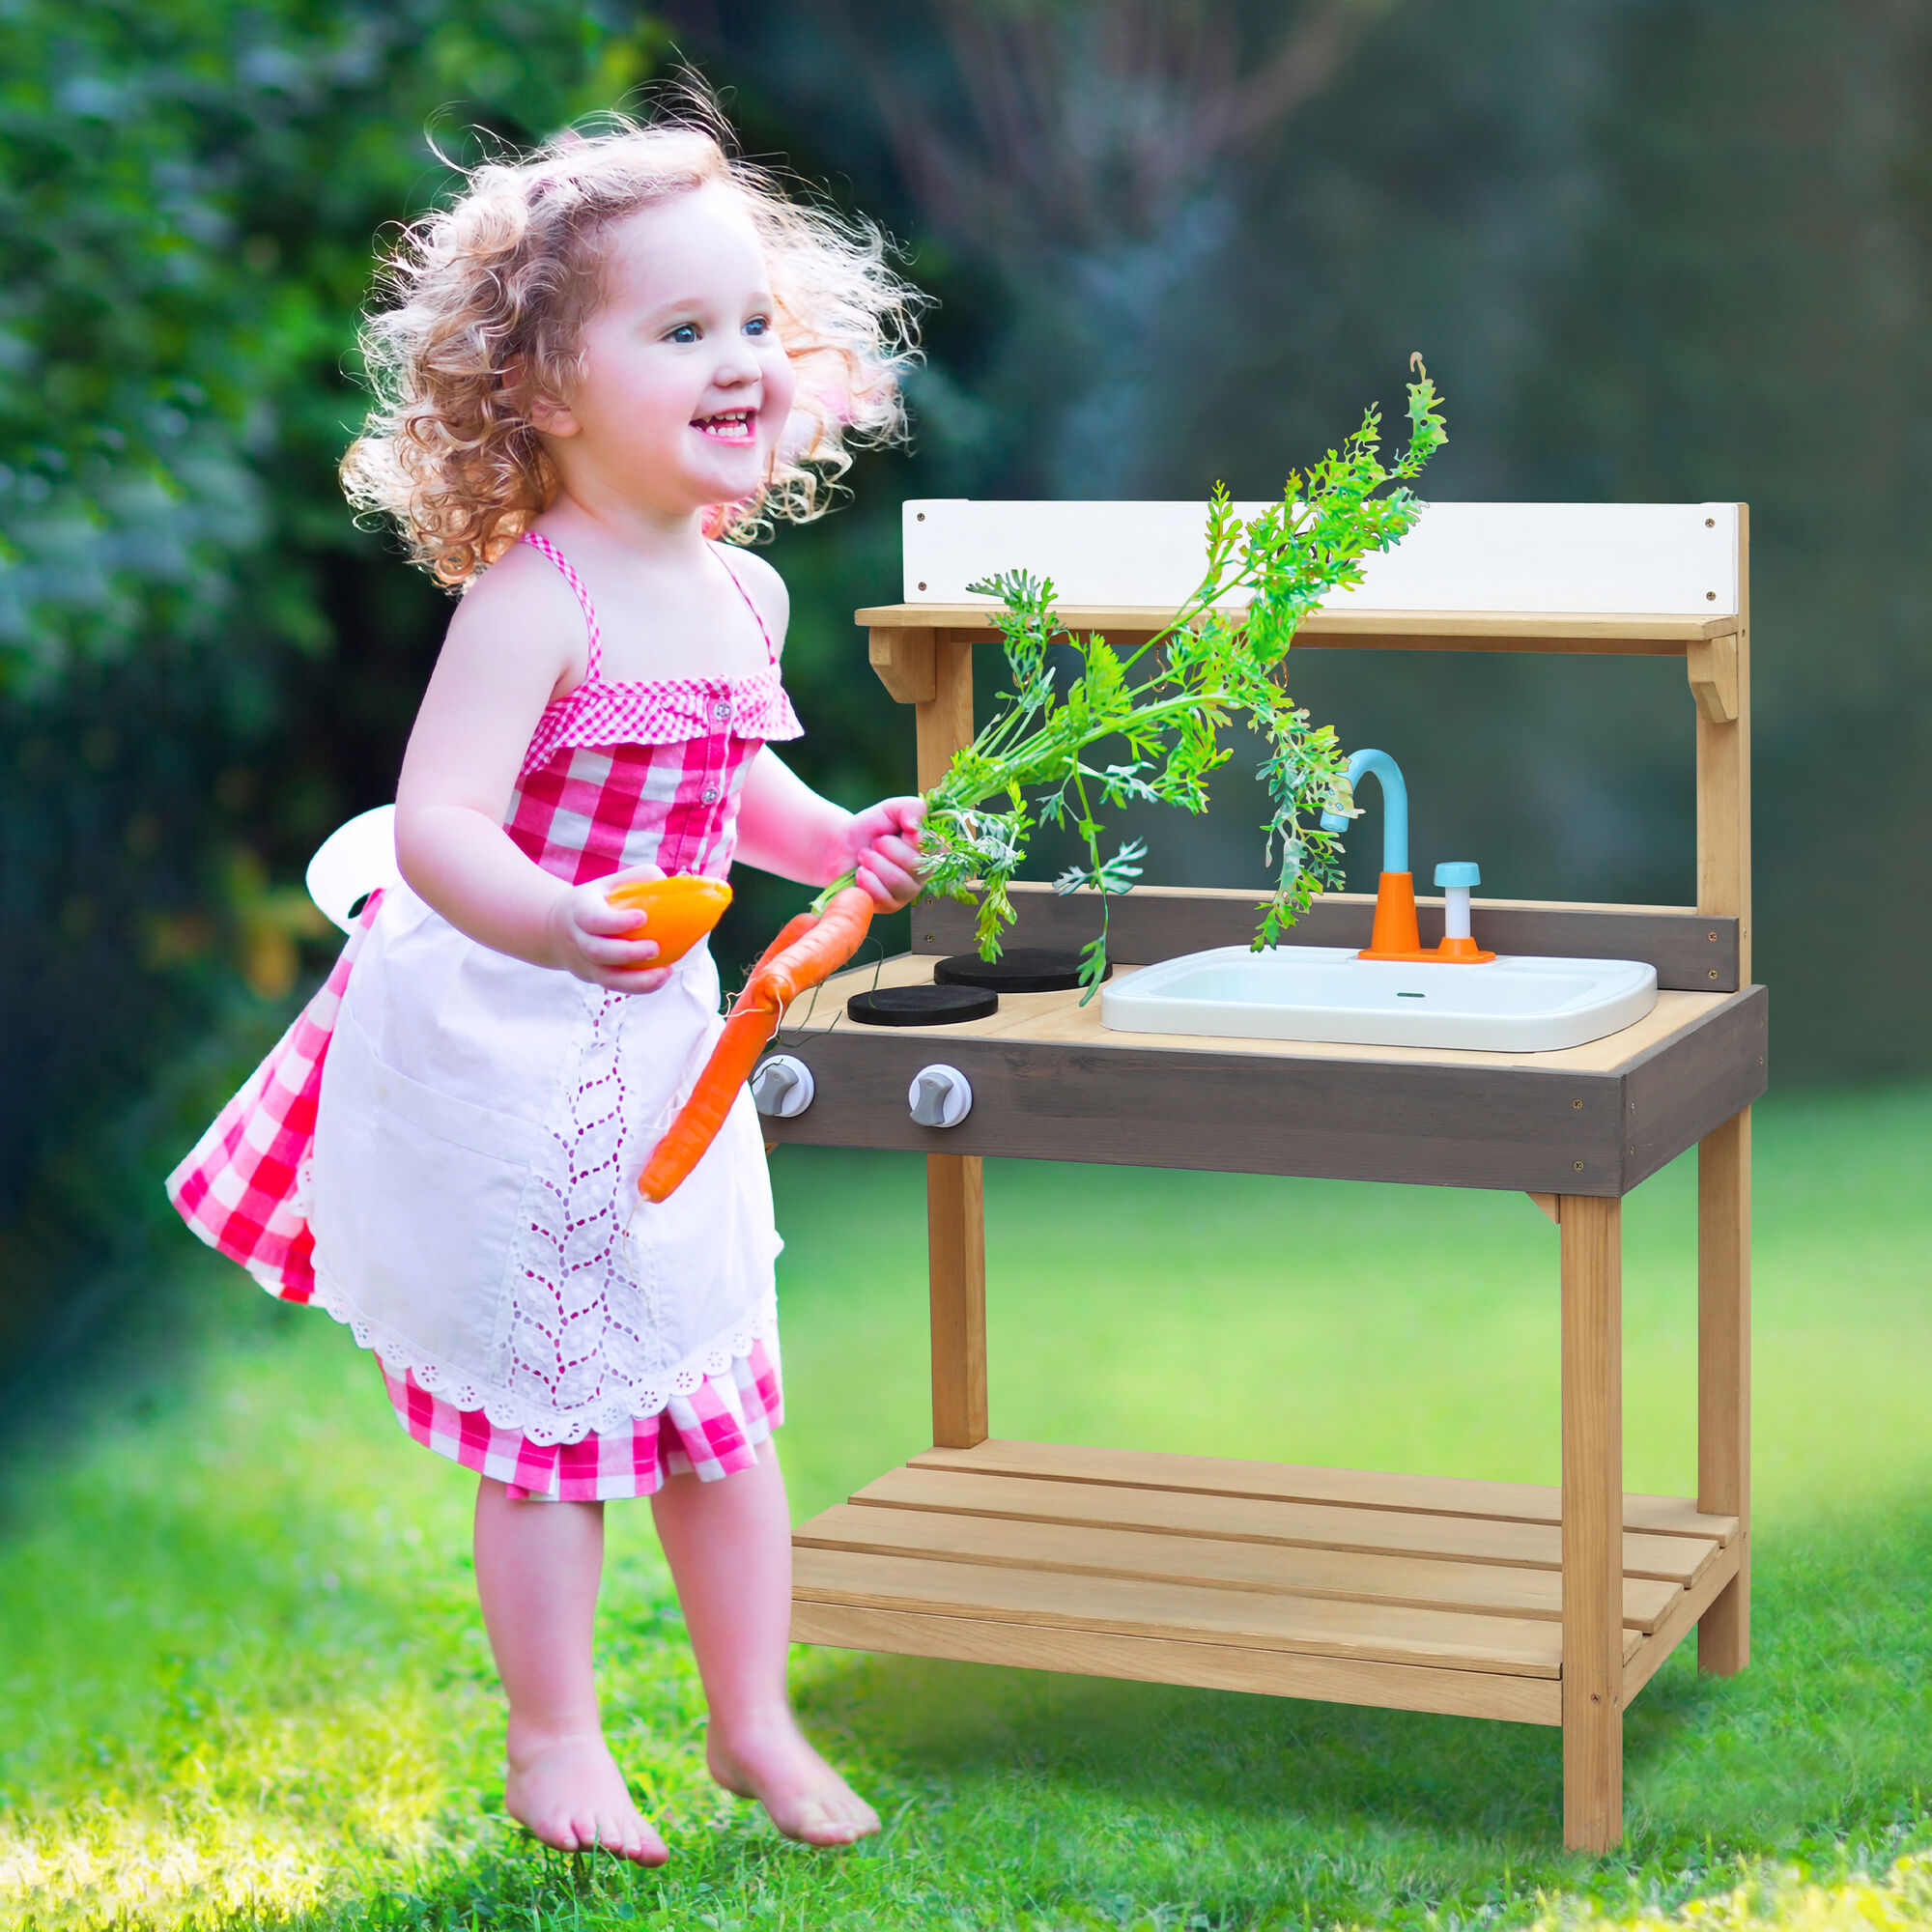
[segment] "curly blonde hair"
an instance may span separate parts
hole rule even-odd
[[[407,229],[383,267],[389,304],[366,316],[359,345],[376,403],[340,468],[345,491],[357,511],[394,518],[415,561],[447,586],[463,587],[508,548],[554,497],[559,478],[527,412],[532,397],[566,401],[579,369],[582,329],[600,302],[604,239],[611,226],[634,213],[716,182],[735,189],[752,216],[768,261],[780,337],[798,375],[796,400],[758,492],[713,516],[707,529],[742,543],[767,530],[773,519],[807,522],[829,509],[855,445],[888,443],[905,434],[899,378],[916,356],[914,320],[921,297],[887,267],[885,240],[873,226],[786,198],[772,176],[730,154],[724,123],[699,100],[696,119],[646,126],[613,115],[595,134],[564,133],[523,159],[490,162],[471,171],[458,200]]]

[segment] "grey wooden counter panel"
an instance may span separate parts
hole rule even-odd
[[[1764,1092],[1765,989],[1755,986],[1712,1009],[1669,1040],[1613,1072],[1581,1072],[1538,1066],[1402,1062],[1134,1049],[860,1029],[790,1037],[782,1048],[812,1067],[817,1097],[804,1116],[762,1123],[776,1142],[1609,1196],[1626,1192]],[[920,1068],[938,1060],[958,1067],[974,1086],[974,1112],[952,1129],[923,1128],[910,1120],[906,1092]]]
[[[1662,989],[1727,993],[1739,987],[1738,920],[1686,909],[1493,904],[1476,901],[1471,923],[1479,943],[1498,952],[1546,956],[1629,958],[1652,963]],[[1210,948],[1250,944],[1258,922],[1261,892],[1217,894],[1142,889],[1116,898],[1109,909],[1111,955],[1146,964]],[[1006,945],[1080,948],[1097,931],[1096,906],[1091,895],[1057,895],[1043,886],[1019,886],[1011,895],[1019,919],[1004,939]],[[1366,947],[1372,934],[1373,901],[1362,895],[1328,895],[1317,899],[1284,938],[1283,945]],[[975,951],[972,908],[941,899],[919,904],[913,910],[912,951],[952,955]],[[1424,900],[1417,909],[1421,942],[1432,947],[1443,936],[1443,907]]]
[[[1624,1088],[1625,1192],[1633,1188],[1761,1096],[1768,1086],[1768,989],[1753,984],[1704,1015],[1694,1026],[1632,1060],[1619,1073]]]
[[[1622,1187],[1621,1083],[1609,1075],[1537,1076],[1512,1068],[1171,1052],[1098,1051],[1057,1043],[949,1037],[944,1042],[837,1032],[799,1039],[785,1049],[811,1066],[818,1091],[813,1105],[796,1121],[764,1122],[768,1137],[785,1142],[1181,1168],[1613,1195]],[[910,1121],[906,1092],[918,1070],[937,1058],[960,1068],[974,1087],[974,1112],[954,1129],[923,1128]]]

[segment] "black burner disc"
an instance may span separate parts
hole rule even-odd
[[[1079,986],[1081,956],[1076,950],[1009,947],[998,960],[987,962],[976,954],[958,955],[939,960],[933,970],[936,984],[984,987],[1006,992],[1038,992],[1071,990]],[[1111,962],[1102,978],[1111,977]]]
[[[996,1013],[1000,1003],[996,993],[973,987],[931,984],[916,984],[898,987],[887,987],[852,996],[847,1003],[847,1016],[856,1023],[877,1026],[907,1027],[946,1025],[980,1019]]]

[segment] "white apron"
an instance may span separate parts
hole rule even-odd
[[[386,895],[350,979],[325,1065],[305,1207],[315,1239],[316,1296],[397,1375],[408,1369],[426,1389],[543,1444],[578,1440],[656,1412],[776,1331],[774,1263],[780,1248],[756,1112],[746,1090],[691,1177],[661,1206],[641,1199],[636,1179],[697,1076],[720,1031],[718,975],[705,946],[692,951],[658,993],[619,995],[470,941],[401,884]]]

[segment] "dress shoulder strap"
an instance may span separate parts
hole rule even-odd
[[[731,563],[725,549],[715,544],[711,547],[727,573],[757,624],[764,641],[770,663],[776,665],[779,661],[778,651],[760,609],[746,587],[736,569]]]
[[[576,596],[585,620],[587,635],[587,650],[585,683],[598,682],[601,669],[601,627],[591,599],[580,576],[558,549],[546,537],[533,529],[525,531],[520,540],[530,545],[554,564]]]

